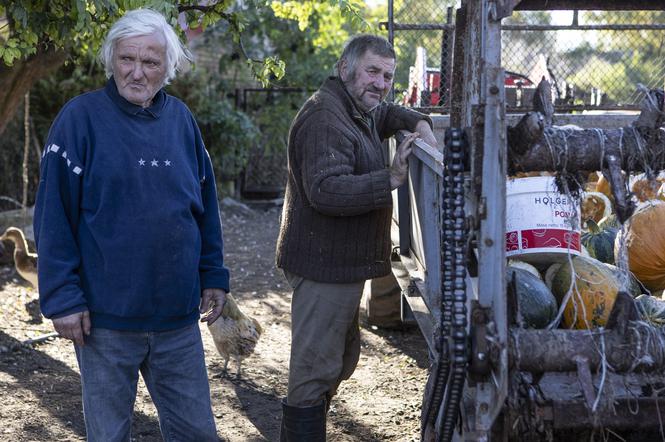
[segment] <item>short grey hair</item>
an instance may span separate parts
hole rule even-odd
[[[114,23],[107,35],[100,50],[100,60],[104,66],[107,79],[113,75],[113,59],[116,43],[122,39],[161,33],[164,37],[166,42],[166,75],[163,86],[169,84],[171,80],[175,78],[177,71],[187,62],[192,60],[191,53],[178,37],[171,25],[168,24],[164,16],[155,10],[144,8],[129,11]]]
[[[344,59],[348,67],[348,72],[352,77],[354,76],[357,62],[367,51],[371,51],[372,53],[381,57],[394,59],[396,62],[396,54],[392,45],[388,40],[380,36],[369,34],[360,34],[349,39],[346,43],[343,51],[339,59],[334,66],[335,75],[340,76],[340,65]]]

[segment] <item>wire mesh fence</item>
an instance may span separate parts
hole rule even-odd
[[[250,88],[237,91],[238,103],[244,112],[250,116],[261,132],[260,142],[250,148],[246,166],[241,177],[241,189],[242,196],[249,199],[278,197],[283,191],[287,175],[287,148],[289,127],[298,110],[312,91],[296,88],[267,89],[261,88]]]
[[[665,81],[665,11],[572,11],[528,11],[516,12],[502,22],[502,64],[506,72],[506,100],[509,107],[518,109],[529,107],[535,86],[545,76],[553,85],[553,99],[558,110],[585,110],[638,109],[644,89],[663,88]],[[396,98],[409,105],[420,107],[438,106],[442,112],[448,111],[449,99],[448,79],[452,68],[455,2],[442,0],[421,0],[416,8],[412,0],[397,0],[389,2],[389,19],[384,25],[397,50],[400,66],[396,79]]]

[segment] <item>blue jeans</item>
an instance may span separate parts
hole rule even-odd
[[[198,322],[180,329],[162,332],[135,332],[93,328],[90,335],[85,337],[85,346],[75,346],[82,384],[83,406],[88,441],[129,441],[133,411],[137,390],[138,375],[140,371],[158,412],[160,428],[164,441],[218,441],[214,419],[212,413],[209,387],[202,342]]]

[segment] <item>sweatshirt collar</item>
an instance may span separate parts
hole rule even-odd
[[[128,101],[119,94],[113,75],[107,82],[105,88],[106,93],[119,108],[126,113],[134,116],[139,115],[149,116],[155,119],[159,118],[165,105],[166,99],[166,94],[163,89],[160,89],[154,97],[151,105],[146,108],[134,104]]]

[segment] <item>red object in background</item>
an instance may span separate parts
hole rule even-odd
[[[514,72],[506,71],[505,74],[505,83],[504,81],[505,86],[514,86],[521,87],[532,86],[536,86],[529,78],[524,75]]]
[[[429,106],[439,106],[440,96],[440,71],[435,69],[427,69],[425,90],[420,92],[420,106],[424,107]],[[515,72],[505,71],[505,86],[524,87],[532,87],[536,85],[526,76]],[[418,101],[418,96],[419,92],[416,85],[410,85],[409,92],[405,97],[404,104],[408,106],[415,106]]]
[[[427,88],[430,92],[430,105],[435,106],[439,105],[440,95],[440,71],[428,70],[426,78],[427,78]]]

